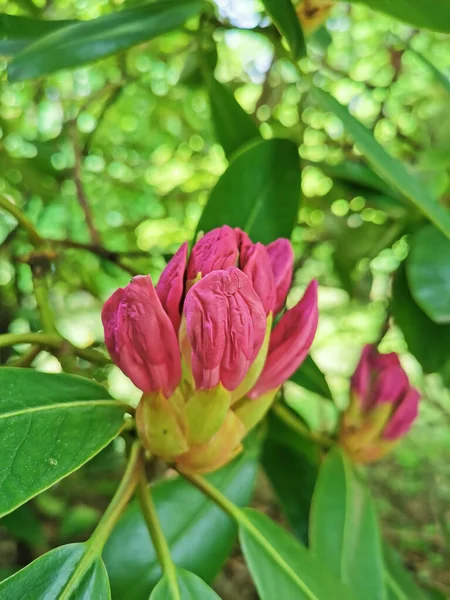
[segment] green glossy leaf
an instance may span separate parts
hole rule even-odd
[[[82,543],[78,543],[59,547],[40,557],[26,567],[0,583],[0,600],[48,600],[60,598],[66,585],[85,554],[88,546]],[[97,558],[82,578],[75,590],[70,596],[70,600],[107,600],[111,598],[108,578],[106,570],[102,561]]]
[[[191,571],[209,583],[214,579],[231,550],[235,539],[236,529],[234,523],[224,513],[202,494],[181,477],[156,484],[153,489],[153,496],[162,527],[170,546],[173,559],[177,565]],[[103,554],[110,577],[114,599],[147,600],[150,592],[161,576],[161,570],[144,521],[137,504],[133,503],[124,514],[108,542]],[[248,450],[245,454],[207,478],[230,499],[239,505],[247,505],[253,489],[258,463],[255,450]]]
[[[447,0],[434,0],[431,11],[429,5],[421,0],[349,0],[353,3],[362,3],[374,9],[421,28],[425,28],[446,33],[450,32],[450,6]]]
[[[392,292],[391,309],[396,325],[401,329],[409,350],[417,359],[426,373],[441,372],[450,366],[450,359],[447,351],[450,346],[450,325],[439,325],[430,319],[415,302],[409,289],[406,274],[405,266],[403,263],[395,274]]]
[[[0,516],[7,514],[35,495],[46,489],[78,468],[96,454],[121,432],[126,406],[112,399],[104,387],[80,377],[70,375],[41,373],[28,369],[0,368],[0,438],[2,442],[2,451],[0,455]]]
[[[407,275],[412,296],[428,317],[438,324],[450,324],[450,240],[433,226],[425,226],[412,237],[410,255],[407,261]]]
[[[426,600],[426,595],[416,584],[410,574],[403,565],[400,557],[392,548],[385,544],[384,547],[385,571],[385,580],[388,596],[388,600]]]
[[[262,0],[266,11],[282,35],[286,38],[292,55],[296,60],[306,55],[306,45],[299,19],[291,0]]]
[[[265,515],[251,509],[243,509],[246,523],[242,523],[239,528],[239,532],[242,550],[257,588],[260,600],[273,600],[277,598],[297,600],[328,600],[335,598],[341,600],[349,600],[353,597],[347,589],[329,573],[326,567],[321,563],[303,546],[290,534]]]
[[[340,450],[336,449],[328,454],[321,467],[312,503],[310,527],[310,547],[321,562],[329,567],[333,574],[354,591],[355,597],[370,600],[386,600],[386,593],[383,577],[384,569],[381,539],[373,503],[368,490],[357,478],[353,466]]]
[[[309,516],[311,501],[320,465],[320,450],[316,444],[299,436],[280,420],[271,414],[268,419],[269,425],[267,438],[263,446],[262,461],[263,467],[280,502],[282,509],[288,520],[295,534],[303,543],[307,544],[308,538]]]
[[[32,510],[30,504],[27,504],[20,507],[13,512],[7,515],[0,520],[0,525],[6,528],[16,539],[21,540],[35,547],[42,546],[45,542],[45,535],[43,526]]]
[[[296,145],[289,140],[279,139],[272,139],[257,142],[239,152],[215,186],[198,224],[197,231],[208,231],[225,223],[233,227],[240,227],[246,231],[254,241],[269,243],[278,237],[290,237],[293,227],[296,222],[300,199],[300,163]]]
[[[60,20],[50,21],[33,19],[25,17],[2,14],[0,16],[0,55],[12,56],[18,53],[25,47],[39,38],[52,32],[74,23],[77,21],[65,20]]]
[[[211,108],[211,114],[216,133],[217,139],[223,147],[228,158],[241,147],[251,141],[260,139],[259,129],[256,124],[252,119],[244,110],[237,101],[233,93],[230,89],[213,78],[209,76],[207,83]]]
[[[381,177],[390,185],[404,196],[430,220],[438,228],[450,239],[450,212],[438,203],[414,174],[408,171],[402,163],[389,155],[375,139],[372,132],[350,114],[348,108],[339,103],[333,96],[321,89],[314,87],[313,92],[319,103],[324,109],[334,113],[342,122],[344,126],[366,158]]]
[[[324,375],[310,355],[308,355],[298,370],[291,376],[290,380],[300,386],[325,398],[332,400],[332,395]]]
[[[186,570],[177,568],[176,570],[181,600],[220,600],[220,597],[198,576]],[[167,578],[165,575],[156,586],[150,596],[150,600],[169,600],[173,598]]]
[[[443,73],[420,52],[416,50],[409,45],[408,48],[408,52],[414,55],[426,68],[433,75],[437,81],[447,93],[450,93],[450,80],[448,76]]]
[[[385,182],[380,176],[364,163],[350,160],[346,160],[336,164],[318,163],[314,164],[329,176],[334,179],[338,179],[352,184],[356,184],[373,191],[378,192],[387,196],[391,196],[397,199],[401,199],[400,195],[388,185]]]
[[[79,22],[49,34],[30,45],[13,59],[8,66],[8,76],[11,81],[19,81],[45,75],[60,69],[73,67],[100,59],[154,38],[180,26],[189,18],[198,15],[204,5],[203,0],[160,0],[142,6],[112,13],[89,21]]]

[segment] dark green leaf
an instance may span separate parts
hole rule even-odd
[[[177,569],[177,577],[181,596],[181,600],[220,600],[220,598],[203,580],[196,575],[183,569]],[[172,597],[167,577],[165,575],[156,586],[150,596],[150,600],[170,600]]]
[[[80,22],[51,33],[32,44],[11,61],[8,67],[8,76],[11,81],[19,81],[45,75],[60,69],[73,67],[111,55],[146,41],[180,26],[189,18],[198,14],[204,5],[203,0],[160,0],[142,6],[112,13],[89,21]]]
[[[259,129],[253,120],[244,110],[237,101],[232,91],[212,77],[207,77],[207,83],[211,108],[212,117],[218,140],[223,147],[228,158],[241,147],[249,142],[260,138]]]
[[[353,466],[340,450],[335,449],[328,454],[321,468],[314,493],[311,512],[310,531],[310,547],[321,562],[329,567],[333,574],[354,591],[355,597],[370,600],[385,600],[386,594],[383,578],[384,568],[380,533],[372,500],[368,490],[356,477]]]
[[[41,37],[62,28],[75,23],[77,21],[65,20],[60,20],[50,21],[33,19],[25,17],[2,14],[0,17],[0,55],[12,56],[18,53],[25,47]]]
[[[7,514],[35,495],[46,489],[78,468],[96,454],[119,434],[124,422],[125,405],[111,399],[105,388],[84,378],[62,374],[46,374],[27,369],[1,368],[0,373],[0,437],[2,441],[2,451],[0,455],[0,516]]]
[[[16,539],[21,540],[35,547],[38,546],[42,546],[45,542],[45,537],[44,530],[42,525],[32,510],[29,504],[19,507],[18,509],[2,518],[0,524],[11,532]]]
[[[450,325],[438,325],[427,316],[415,302],[411,295],[408,285],[404,263],[395,274],[392,293],[391,310],[396,324],[402,331],[409,350],[417,359],[426,373],[440,372],[450,365],[448,350],[450,346]]]
[[[316,444],[296,434],[280,420],[274,416],[270,414],[268,434],[263,447],[262,462],[265,471],[295,534],[306,545],[308,541],[308,521],[311,501],[320,463],[320,450]]]
[[[242,550],[256,585],[261,600],[272,600],[276,598],[298,600],[329,600],[333,598],[344,600],[353,598],[349,591],[337,580],[331,574],[323,564],[316,560],[314,556],[291,535],[265,515],[251,509],[243,509],[246,523],[242,523],[239,528],[239,532]]]
[[[59,547],[40,557],[26,567],[0,583],[0,600],[47,600],[59,598],[69,580],[85,554],[87,549],[87,544],[78,543]],[[70,596],[71,600],[107,600],[111,598],[107,573],[102,561],[97,558],[82,578],[75,590]]]
[[[450,32],[450,6],[447,0],[434,0],[431,11],[429,5],[421,0],[350,0],[351,2],[365,4],[374,9],[421,28],[426,28],[446,33]]]
[[[332,395],[324,375],[310,355],[308,355],[298,370],[291,376],[290,380],[300,386],[325,398],[332,400]]]
[[[407,275],[412,296],[423,311],[435,322],[439,324],[450,324],[450,240],[433,226],[425,226],[412,237],[410,255],[407,261]]]
[[[418,588],[411,575],[405,568],[402,563],[401,559],[392,548],[385,544],[383,550],[384,550],[385,570],[385,581],[388,594],[388,600],[426,600],[426,595]]]
[[[390,185],[408,199],[415,206],[450,239],[450,212],[436,201],[415,175],[407,170],[402,163],[389,155],[375,139],[371,131],[351,115],[347,108],[341,104],[332,96],[324,90],[314,87],[313,91],[319,103],[324,109],[332,112],[339,117],[343,124],[369,162],[382,178]]]
[[[201,493],[180,477],[156,484],[153,493],[160,521],[176,564],[191,571],[209,583],[214,579],[232,549],[236,531],[235,525],[226,515]],[[126,511],[105,547],[104,558],[110,577],[114,597],[130,600],[147,600],[151,590],[161,576],[161,570],[138,505],[134,503]],[[254,451],[250,450],[229,465],[207,478],[230,499],[239,505],[245,505],[249,500],[253,487],[257,469],[257,458]]]
[[[295,59],[299,59],[306,54],[306,46],[304,37],[300,22],[291,0],[263,0],[264,7],[282,35],[286,38],[292,55]]]
[[[296,222],[300,199],[300,163],[296,145],[288,140],[280,139],[272,139],[255,143],[238,153],[214,188],[198,224],[197,231],[208,231],[225,223],[233,227],[240,227],[246,231],[254,241],[269,243],[278,237],[290,237],[293,227]]]

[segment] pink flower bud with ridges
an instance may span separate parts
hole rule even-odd
[[[240,255],[240,267],[244,273],[248,276],[255,290],[262,302],[266,314],[273,311],[275,303],[275,285],[274,278],[267,251],[264,245],[257,243],[246,248]]]
[[[419,392],[410,385],[408,378],[400,363],[398,356],[394,353],[379,354],[375,345],[365,345],[360,360],[351,381],[351,397],[349,406],[342,418],[340,433],[341,442],[355,462],[370,462],[380,458],[392,450],[395,442],[409,431],[418,413]]]
[[[265,337],[266,319],[264,308],[248,277],[235,266],[227,269],[215,271],[204,277],[189,290],[185,302],[186,327],[191,350],[191,360],[193,376],[198,389],[212,389],[220,383],[231,392],[241,383],[256,357]]]
[[[163,307],[173,324],[176,333],[179,328],[181,317],[181,305],[184,289],[184,279],[186,268],[188,245],[186,241],[178,250],[165,267],[156,286],[156,291]]]
[[[286,312],[272,331],[266,363],[261,375],[256,384],[248,395],[251,398],[257,398],[269,391],[277,388],[293,374],[301,364],[309,352],[317,328],[318,320],[317,289],[317,281],[313,280],[309,285],[303,297],[296,306]]]
[[[276,296],[274,308],[274,315],[281,311],[285,303],[288,292],[292,281],[294,260],[294,254],[291,244],[288,239],[279,238],[267,246],[267,251],[274,277]]]
[[[206,233],[193,247],[189,260],[187,272],[187,280],[194,280],[200,272],[204,276],[216,270],[222,270],[235,265],[238,257],[238,249],[235,230],[227,226],[223,226]]]
[[[168,398],[179,383],[181,376],[181,363],[177,337],[172,322],[164,310],[149,276],[136,276],[127,287],[118,289],[105,304],[102,311],[102,319],[105,332],[105,342],[113,361],[132,381],[140,389],[145,393],[161,391]]]

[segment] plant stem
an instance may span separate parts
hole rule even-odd
[[[212,500],[230,516],[239,523],[243,524],[247,521],[239,508],[224,496],[221,492],[202,477],[194,473],[178,469],[179,473]]]
[[[10,201],[7,196],[0,194],[0,208],[2,208],[11,214],[18,222],[21,227],[26,230],[31,243],[36,247],[42,246],[44,243],[44,241],[39,234],[33,224],[17,205]]]
[[[100,557],[104,546],[114,527],[133,494],[138,483],[143,457],[140,442],[136,441],[132,446],[127,466],[124,474],[117,490],[111,502],[86,545],[86,550],[80,561],[73,572],[57,600],[69,600],[83,577],[91,566],[93,562]]]
[[[161,527],[148,483],[143,469],[141,469],[141,474],[137,490],[137,494],[141,505],[141,509],[149,531],[158,559],[165,575],[166,575],[172,595],[173,600],[181,600],[181,596],[180,592],[174,563],[173,562],[168,544]]]
[[[50,306],[49,291],[45,273],[38,275],[33,275],[34,293],[38,309],[43,330],[49,334],[58,334],[56,328],[53,314]]]
[[[333,440],[324,435],[313,433],[283,405],[279,404],[275,404],[272,409],[276,416],[286,424],[291,429],[303,437],[315,442],[316,443],[325,448],[331,448],[334,444]]]
[[[102,365],[110,364],[111,360],[98,351],[90,348],[83,349],[75,346],[57,334],[49,333],[32,332],[28,333],[18,334],[9,333],[0,335],[0,348],[20,344],[30,343],[50,347],[54,349],[63,349],[67,347],[69,351],[88,361]]]
[[[25,353],[16,360],[8,365],[14,367],[30,367],[34,360],[39,354],[42,350],[42,346],[39,344],[34,344],[30,349],[30,350]]]

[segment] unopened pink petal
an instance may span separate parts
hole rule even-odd
[[[372,407],[378,404],[385,403],[396,403],[400,401],[409,390],[409,380],[404,370],[400,365],[396,367],[388,367],[380,370],[371,372],[374,379],[373,388],[371,392],[371,397],[370,406]]]
[[[141,390],[146,393],[161,391],[167,397],[171,395],[181,378],[181,363],[177,337],[171,321],[162,306],[149,276],[138,276],[125,288],[119,290],[106,302],[102,312],[102,318],[105,330],[105,341],[112,358],[117,365],[133,382]]]
[[[178,250],[165,267],[156,286],[156,291],[163,307],[173,324],[175,331],[178,331],[181,318],[181,304],[184,288],[184,280],[186,268],[188,245],[186,241]]]
[[[276,294],[275,293],[275,283],[267,251],[264,245],[257,243],[246,248],[240,255],[240,267],[245,274],[249,277],[255,290],[262,302],[266,314],[274,310]]]
[[[239,267],[242,268],[241,259],[246,253],[249,248],[254,245],[252,241],[246,232],[238,227],[234,229],[236,236],[239,254],[240,258]]]
[[[192,250],[188,265],[187,276],[188,280],[194,280],[200,272],[204,276],[215,270],[225,269],[236,264],[238,256],[238,249],[235,231],[228,226],[215,229],[207,233],[197,242]]]
[[[263,371],[256,384],[249,394],[250,398],[256,398],[268,391],[277,388],[293,374],[306,357],[311,346],[316,332],[318,321],[317,288],[317,281],[313,280],[309,285],[303,297],[296,306],[285,313],[273,330],[270,340],[268,355]]]
[[[400,438],[408,432],[412,425],[418,414],[418,408],[420,396],[419,392],[414,388],[411,387],[396,409],[389,422],[383,432],[383,438],[389,440],[394,440]]]
[[[192,350],[192,369],[197,388],[206,389],[214,387],[220,382],[228,390],[234,390],[241,382],[255,359],[264,339],[266,324],[265,313],[261,302],[248,277],[236,267],[231,267],[226,270],[217,270],[204,277],[189,290],[185,302],[185,309],[187,332]]]
[[[286,238],[279,238],[267,246],[267,250],[274,278],[276,293],[276,297],[274,309],[275,314],[281,311],[284,306],[289,289],[292,281],[294,260],[294,254],[291,243]]]

